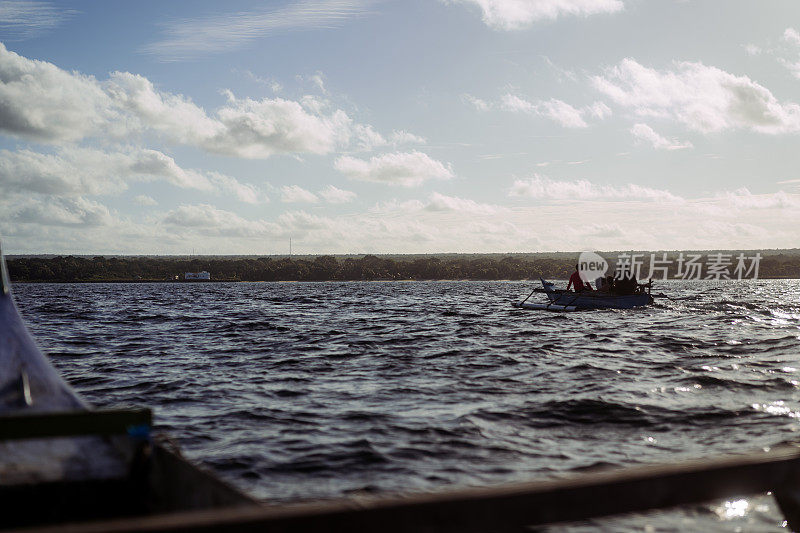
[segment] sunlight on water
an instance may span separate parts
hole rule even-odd
[[[737,499],[739,500],[728,501],[724,502],[723,506],[719,508],[717,514],[724,520],[728,520],[745,516],[750,506],[747,499]]]

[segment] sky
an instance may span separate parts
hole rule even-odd
[[[800,1],[784,0],[326,0],[121,2],[108,1],[0,1],[0,237],[6,254],[286,254],[320,254],[740,249],[797,248],[800,236]]]

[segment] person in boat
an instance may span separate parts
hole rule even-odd
[[[599,292],[611,294],[613,292],[614,282],[614,277],[609,275],[604,277],[602,276],[597,278],[595,282],[598,293]]]
[[[638,288],[638,281],[635,275],[632,272],[630,275],[617,279],[616,278],[614,282],[615,290],[616,294],[623,295],[630,295],[635,294]]]
[[[575,267],[575,272],[571,276],[568,283],[567,290],[569,291],[573,285],[575,292],[589,291],[593,290],[589,284],[584,282],[580,276],[578,264]]]

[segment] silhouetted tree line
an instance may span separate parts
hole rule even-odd
[[[417,257],[409,260],[368,255],[358,258],[347,257],[319,256],[315,258],[208,258],[198,257],[187,259],[142,257],[79,257],[73,256],[13,258],[8,261],[10,277],[16,281],[49,281],[62,282],[160,280],[183,279],[185,272],[209,271],[213,280],[270,281],[390,280],[432,280],[441,279],[464,280],[520,280],[544,278],[567,279],[574,269],[575,258],[523,258],[511,256],[499,257]],[[759,278],[800,278],[800,256],[778,254],[761,259]],[[643,278],[649,269],[649,263],[642,268]],[[674,277],[676,269],[674,265],[670,270],[670,277]]]
[[[574,267],[569,261],[553,259],[524,260],[511,257],[502,258],[442,259],[435,257],[400,260],[367,255],[359,258],[338,258],[331,256],[320,256],[312,259],[263,257],[257,258],[204,258],[178,259],[135,257],[99,257],[90,258],[73,256],[45,258],[15,258],[8,261],[9,274],[14,281],[51,281],[68,282],[91,281],[154,280],[182,279],[185,272],[209,271],[215,280],[268,281],[388,280],[475,279],[484,280],[507,279],[567,278]]]

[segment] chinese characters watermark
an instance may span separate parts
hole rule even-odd
[[[644,253],[619,253],[615,264],[614,277],[622,279],[633,276],[637,279],[645,279],[664,280],[671,279],[694,280],[727,280],[758,279],[759,265],[762,258],[760,252],[750,256],[742,252],[736,254],[720,252],[705,254],[681,252],[668,258],[666,251],[659,254],[650,253],[648,262]]]

